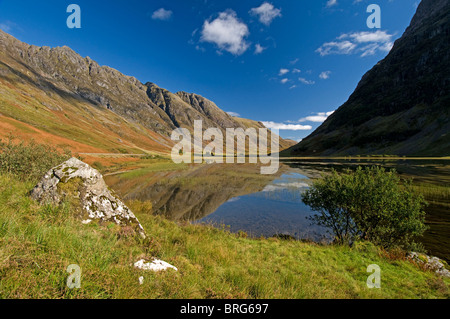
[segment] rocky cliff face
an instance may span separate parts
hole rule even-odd
[[[33,46],[23,43],[0,30],[0,78],[5,81],[4,86],[6,91],[7,83],[12,84],[17,88],[17,82],[70,102],[80,103],[97,111],[118,115],[135,129],[136,125],[158,134],[163,138],[151,135],[151,139],[168,146],[168,139],[175,128],[182,127],[192,130],[195,120],[202,120],[205,128],[210,127],[216,127],[223,130],[227,128],[248,128],[243,122],[229,115],[218,107],[212,102],[198,95],[181,92],[174,94],[151,83],[143,84],[133,77],[127,76],[109,67],[100,65],[88,57],[84,58],[66,46],[54,48]],[[57,101],[51,101],[45,105],[53,105],[54,111],[66,111],[68,118],[73,111],[64,110]],[[21,119],[14,111],[0,108],[2,114]],[[249,121],[254,125],[258,122]],[[290,144],[281,142],[285,146]]]
[[[411,24],[400,39],[395,44],[389,55],[365,75],[347,102],[342,106],[320,127],[311,135],[286,153],[295,155],[329,155],[384,154],[442,156],[450,154],[450,119],[449,115],[450,107],[450,2],[446,0],[423,0],[420,4]]]

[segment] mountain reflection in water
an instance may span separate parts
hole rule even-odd
[[[206,223],[220,226],[224,225],[229,226],[232,232],[243,231],[254,237],[271,236],[278,234],[288,235],[299,239],[320,240],[325,236],[325,229],[317,226],[312,226],[307,217],[312,215],[312,211],[301,202],[301,192],[308,187],[307,181],[312,173],[304,172],[283,165],[277,175],[261,175],[259,167],[247,164],[226,165],[204,165],[194,166],[187,170],[168,172],[158,172],[150,173],[143,178],[130,180],[120,178],[120,176],[107,177],[107,183],[126,200],[152,201],[153,213],[175,221],[189,221],[195,223]]]
[[[359,166],[367,166],[380,165],[389,170],[395,168],[402,178],[414,178],[414,182],[420,185],[437,186],[445,190],[450,184],[450,159],[420,159],[416,160],[406,159],[291,159],[285,158],[277,175],[260,175],[260,167],[249,164],[197,165],[185,170],[149,173],[138,177],[128,178],[124,175],[107,176],[105,180],[121,197],[127,200],[135,199],[152,202],[153,212],[175,221],[190,221],[194,223],[208,223],[216,225],[228,225],[233,233],[242,230],[253,236],[271,236],[275,234],[285,234],[301,239],[319,240],[324,238],[325,230],[317,226],[312,226],[307,218],[314,213],[301,202],[301,193],[306,187],[309,179],[319,177],[323,173],[335,169],[340,172],[346,169],[355,169]],[[420,240],[431,254],[450,261],[449,235],[450,231],[450,219],[448,198],[426,198],[431,204],[424,208],[427,214],[426,223],[429,228]]]

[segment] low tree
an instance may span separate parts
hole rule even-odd
[[[403,182],[394,170],[389,172],[380,167],[360,168],[353,172],[348,170],[339,175],[334,169],[330,175],[324,175],[313,183],[312,187],[302,194],[303,202],[308,205],[317,213],[310,219],[317,224],[331,229],[337,243],[344,244],[361,239],[370,241],[377,245],[387,248],[399,247],[405,249],[417,248],[414,238],[421,236],[426,229],[424,207],[426,203],[423,196],[414,192],[411,179]]]
[[[39,144],[32,140],[27,143],[10,135],[6,141],[0,139],[0,173],[10,173],[15,175],[22,180],[30,180],[36,182],[51,168],[69,159],[73,154],[67,149],[61,151],[54,147],[44,144]]]

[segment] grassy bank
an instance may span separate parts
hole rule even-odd
[[[430,202],[436,203],[445,206],[449,206],[450,200],[450,185],[438,185],[427,183],[417,183],[413,186],[416,191],[424,195],[426,199]]]
[[[112,225],[83,225],[72,216],[70,206],[40,206],[27,196],[34,184],[30,182],[20,182],[10,175],[3,173],[0,177],[0,298],[449,298],[450,280],[437,277],[434,273],[424,271],[407,261],[384,252],[369,244],[358,244],[353,247],[327,246],[274,239],[251,239],[207,226],[181,225],[148,214],[149,205],[141,205],[135,202],[129,203],[149,235],[149,240],[141,241]],[[170,271],[159,273],[144,272],[134,269],[131,265],[138,260],[157,256],[179,268],[178,272]],[[82,268],[81,289],[69,290],[66,285],[68,274],[65,270],[69,264],[77,264]],[[368,289],[366,267],[371,264],[378,264],[381,268],[382,289]],[[141,275],[145,278],[141,286],[138,280]]]

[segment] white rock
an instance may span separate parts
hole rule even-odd
[[[175,267],[161,260],[155,259],[154,258],[152,262],[147,262],[144,259],[140,260],[134,264],[134,267],[143,270],[149,270],[157,272],[162,271],[164,271],[170,268],[175,269],[173,270],[177,271],[179,270]]]
[[[140,277],[139,278],[139,284],[142,285],[143,285],[144,281],[144,277],[142,276]]]
[[[441,276],[450,278],[450,271],[448,270],[440,259],[436,257],[431,257],[424,254],[419,254],[415,252],[411,252],[408,257],[411,260],[419,264],[425,265],[423,266]],[[419,257],[423,257],[425,258],[422,258],[427,260],[426,262]]]
[[[79,200],[83,213],[83,224],[87,224],[94,220],[105,222],[115,222],[117,225],[124,226],[132,225],[140,235],[144,238],[146,237],[145,232],[139,221],[133,213],[107,186],[99,172],[85,163],[75,158],[72,158],[67,161],[51,169],[41,180],[36,186],[31,193],[32,198],[41,202],[51,202],[55,204],[62,202],[67,195]],[[58,186],[68,183],[75,178],[79,178],[82,182],[78,189],[73,191],[72,194],[67,194]]]

